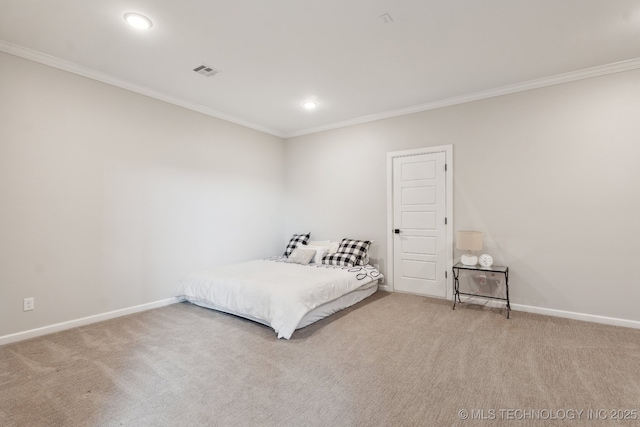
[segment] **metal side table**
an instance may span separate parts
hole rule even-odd
[[[459,262],[452,267],[454,278],[454,285],[453,308],[455,310],[456,302],[461,303],[460,295],[470,296],[505,301],[506,303],[506,316],[508,320],[510,317],[509,283],[508,282],[509,268],[505,266],[497,266],[483,267],[479,265],[471,266],[463,264]],[[459,285],[459,275],[461,270],[478,272],[503,274],[505,278],[506,298],[499,297],[475,293],[470,293],[460,292]]]

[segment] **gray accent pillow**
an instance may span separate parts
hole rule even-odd
[[[312,249],[306,249],[300,246],[295,248],[288,258],[288,262],[300,264],[304,265],[308,265],[313,258],[316,254],[316,250]]]

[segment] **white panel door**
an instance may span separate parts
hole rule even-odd
[[[393,158],[393,214],[394,290],[438,297],[446,298],[446,259],[445,214],[446,210],[445,195],[445,168],[446,154],[441,152]]]

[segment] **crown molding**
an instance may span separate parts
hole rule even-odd
[[[433,102],[396,110],[364,116],[319,127],[306,129],[285,134],[284,138],[291,138],[365,123],[390,118],[436,109],[520,92],[595,77],[632,70],[640,68],[640,58],[639,58],[609,64],[533,80],[525,82],[460,96],[439,100]]]
[[[0,39],[0,51],[79,75],[188,109],[242,126],[285,139],[381,120],[480,100],[584,79],[632,70],[640,68],[640,58],[633,59],[543,78],[460,96],[448,98],[414,106],[355,118],[326,125],[285,133],[234,117],[205,106],[184,101],[145,87],[127,82],[112,76],[30,49],[8,42]]]
[[[146,87],[130,83],[105,73],[98,72],[92,69],[85,67],[30,49],[2,40],[0,40],[0,51],[29,60],[101,82],[175,105],[226,121],[281,138],[286,137],[283,133],[225,114],[213,109],[201,105],[188,102],[162,93]]]

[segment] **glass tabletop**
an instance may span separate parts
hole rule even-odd
[[[476,271],[480,271],[495,272],[504,273],[508,271],[508,267],[504,266],[493,265],[489,267],[485,267],[480,265],[466,265],[459,262],[452,267],[458,269],[471,270]]]

